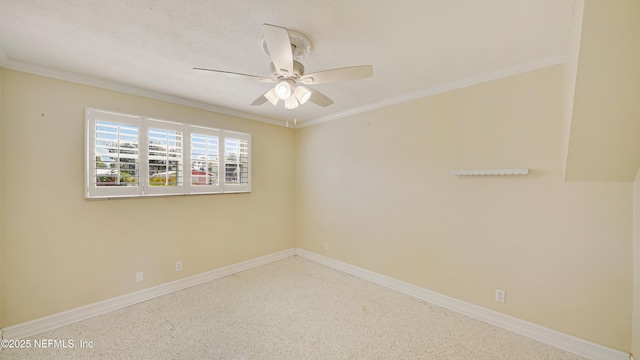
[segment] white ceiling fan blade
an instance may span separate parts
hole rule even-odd
[[[211,72],[220,74],[227,77],[237,79],[250,79],[255,80],[266,83],[272,83],[276,81],[271,78],[269,78],[252,75],[231,72],[225,71],[217,70],[202,68],[193,68],[194,70]]]
[[[283,76],[288,77],[293,75],[293,57],[291,43],[287,29],[285,28],[267,24],[263,24],[264,38],[272,61],[278,74]]]
[[[305,84],[318,84],[336,82],[360,79],[370,77],[373,75],[373,65],[364,65],[362,66],[357,66],[340,68],[318,72],[305,75],[302,76],[299,81]]]
[[[250,105],[252,106],[256,106],[264,104],[266,101],[267,103],[267,99],[264,95],[261,95],[253,101]]]
[[[334,102],[329,98],[323,94],[311,88],[307,89],[312,93],[309,99],[312,102],[323,107],[326,107],[333,104]]]

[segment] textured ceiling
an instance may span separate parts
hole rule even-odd
[[[563,54],[566,43],[574,0],[396,0],[392,1],[296,0],[108,0],[0,0],[0,56],[4,49],[5,65],[32,64],[56,71],[63,71],[170,95],[248,114],[254,118],[304,121],[326,117],[490,71]],[[374,77],[366,79],[312,86],[336,102],[325,109],[310,102],[293,110],[285,110],[281,101],[276,108],[268,102],[260,106],[248,106],[272,85],[244,79],[231,79],[219,75],[193,71],[192,67],[202,67],[269,77],[269,58],[261,50],[262,23],[273,24],[301,32],[312,40],[312,53],[302,61],[308,73],[339,67],[371,64],[374,68]]]

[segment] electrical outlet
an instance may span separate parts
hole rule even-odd
[[[136,275],[136,282],[142,282],[143,280],[143,272],[137,272]]]
[[[324,243],[324,250],[327,251],[328,251],[329,248],[329,244],[328,243]]]
[[[175,267],[176,271],[182,271],[182,263],[181,261],[177,261]]]
[[[495,299],[496,301],[501,303],[505,303],[506,296],[506,292],[505,291],[500,289],[496,289],[495,292]]]

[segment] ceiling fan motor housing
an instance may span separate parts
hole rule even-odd
[[[287,29],[288,34],[292,49],[292,55],[295,60],[301,60],[305,58],[310,53],[312,49],[312,45],[311,41],[308,37],[301,33],[290,29]],[[270,56],[269,50],[266,43],[264,36],[261,41],[261,46],[263,51],[266,55]]]
[[[292,74],[288,76],[284,77],[278,74],[275,67],[273,63],[270,63],[270,67],[271,75],[274,80],[286,79],[290,79],[297,80],[302,76],[304,75],[304,66],[299,62],[294,60],[293,63],[293,74]]]

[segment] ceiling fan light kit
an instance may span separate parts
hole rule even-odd
[[[293,82],[292,80],[288,80],[284,79],[286,80],[281,80],[275,87],[276,94],[279,99],[284,100],[288,99],[292,94]]]
[[[333,101],[326,96],[316,90],[310,89],[304,86],[296,86],[297,82],[308,85],[360,79],[373,76],[373,69],[372,65],[366,65],[332,69],[305,75],[303,66],[299,61],[306,57],[311,51],[311,41],[304,35],[298,32],[281,27],[267,24],[263,24],[263,30],[264,36],[261,43],[263,51],[272,59],[270,66],[271,78],[225,71],[202,68],[193,69],[218,73],[233,78],[246,78],[256,80],[263,83],[276,83],[276,85],[252,102],[252,106],[260,105],[267,101],[276,106],[279,100],[284,100],[286,109],[294,109],[308,101],[324,107],[331,105]]]
[[[296,98],[301,105],[307,102],[311,96],[313,94],[306,87],[302,86],[298,86],[297,88],[296,86],[294,93]]]
[[[276,106],[279,100],[279,99],[276,93],[276,89],[274,88],[273,88],[263,95],[272,105]]]
[[[285,108],[288,109],[294,109],[298,107],[299,105],[297,99],[294,97],[296,96],[291,96],[285,100]]]

